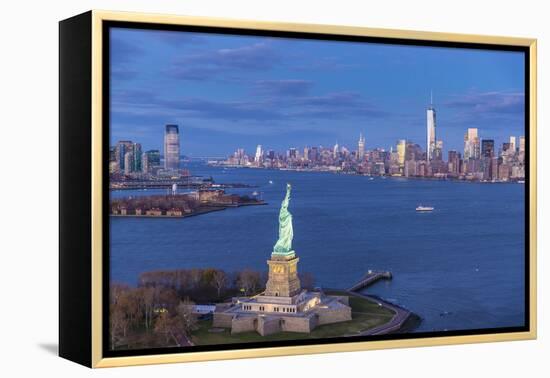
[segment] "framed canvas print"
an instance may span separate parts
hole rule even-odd
[[[536,338],[536,41],[532,39],[389,30],[338,26],[277,23],[92,11],[60,22],[60,356],[88,366],[98,367],[524,339]]]

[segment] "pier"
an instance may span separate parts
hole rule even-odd
[[[346,290],[352,292],[358,291],[376,282],[381,279],[392,279],[392,274],[388,271],[369,271],[355,284]]]

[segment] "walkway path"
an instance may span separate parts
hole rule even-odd
[[[398,306],[392,304],[377,297],[356,293],[351,293],[364,298],[394,312],[393,318],[388,322],[384,324],[367,330],[360,333],[361,336],[368,335],[379,335],[391,333],[397,331],[402,328],[405,323],[413,313],[405,309]]]

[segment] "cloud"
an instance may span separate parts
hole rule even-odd
[[[520,92],[501,92],[496,91],[492,92],[473,93],[457,96],[444,104],[450,107],[477,114],[500,114],[523,114],[525,107],[524,98],[524,94]]]
[[[478,129],[481,138],[494,139],[496,143],[504,142],[511,135],[523,135],[525,131],[525,101],[523,93],[516,91],[489,91],[487,92],[474,92],[451,96],[448,100],[441,103],[441,107],[435,107],[440,111],[438,115],[438,128],[446,144],[446,148],[451,148],[461,150],[462,146],[460,140],[468,128],[472,127]]]
[[[112,111],[118,115],[140,117],[147,117],[147,120],[156,119],[163,123],[167,119],[184,116],[189,118],[202,119],[221,119],[229,121],[270,121],[282,119],[282,115],[266,101],[251,100],[218,101],[194,97],[174,98],[158,97],[146,91],[125,91],[114,94],[112,104]]]
[[[139,90],[133,89],[131,90],[117,90],[112,93],[112,107],[115,107],[119,105],[130,106],[135,105],[133,106],[154,105],[158,101],[158,97],[150,91],[144,90]]]
[[[254,82],[253,90],[253,94],[270,97],[289,96],[302,96],[307,95],[313,85],[313,82],[306,80],[301,80],[285,79],[283,80],[262,80]]]
[[[206,43],[208,39],[199,37],[196,33],[190,32],[184,32],[178,31],[174,32],[168,31],[157,31],[150,34],[159,41],[160,41],[174,47],[181,47],[185,45],[201,43]]]
[[[219,119],[237,121],[245,121],[249,120],[256,121],[270,120],[270,121],[282,119],[282,115],[266,103],[259,101],[217,101],[195,98],[188,98],[169,102],[174,108],[189,112],[192,115],[199,118]]]
[[[295,99],[294,107],[298,110],[292,113],[293,116],[304,118],[318,118],[347,119],[361,117],[380,117],[390,115],[362,97],[359,93],[353,92],[334,92],[318,96],[309,96]]]
[[[117,63],[126,63],[134,60],[136,56],[143,54],[143,50],[138,46],[131,43],[123,39],[115,37],[112,37],[110,41],[110,58],[112,62]]]
[[[311,72],[312,70],[321,71],[329,71],[346,70],[360,68],[361,66],[360,64],[345,62],[340,61],[340,59],[336,57],[323,57],[316,59],[312,61],[306,56],[301,56],[301,54],[293,59],[297,62],[306,62],[302,63],[294,64],[291,68],[297,71],[304,71]]]
[[[111,78],[115,80],[130,80],[136,78],[139,74],[137,70],[129,68],[125,66],[119,65],[111,67]]]
[[[110,41],[110,57],[111,63],[110,67],[111,73],[111,77],[115,80],[128,80],[136,78],[139,74],[137,70],[131,67],[133,62],[135,62],[137,58],[143,55],[144,51],[138,46],[123,39],[114,36]]]
[[[233,100],[216,100],[193,97],[174,98],[157,96],[147,91],[122,91],[113,93],[112,100],[112,113],[126,119],[133,118],[149,121],[156,119],[161,123],[179,117],[208,120],[222,120],[234,122],[252,122],[260,127],[262,123],[288,125],[302,123],[306,120],[349,119],[379,118],[388,114],[363,98],[360,94],[353,92],[337,92],[316,96],[283,96],[280,90],[275,90],[278,96],[268,97],[257,96],[249,98]],[[270,88],[279,86],[275,85]]]
[[[234,48],[219,49],[210,51],[206,51],[192,54],[188,54],[176,60],[166,71],[169,76],[183,80],[204,80],[214,78],[218,78],[224,75],[230,75],[234,72],[267,71],[271,69],[280,59],[277,53],[266,43],[255,43],[255,44]]]

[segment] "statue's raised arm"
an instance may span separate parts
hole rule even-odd
[[[290,183],[287,183],[287,189],[285,197],[283,200],[281,207],[281,211],[282,213],[284,209],[286,211],[288,208],[289,203],[290,199],[291,188],[292,188]]]
[[[292,252],[293,227],[292,222],[292,214],[288,210],[290,200],[291,186],[288,182],[287,187],[286,195],[282,202],[279,217],[279,238],[276,243],[274,247],[274,254],[288,254]]]

